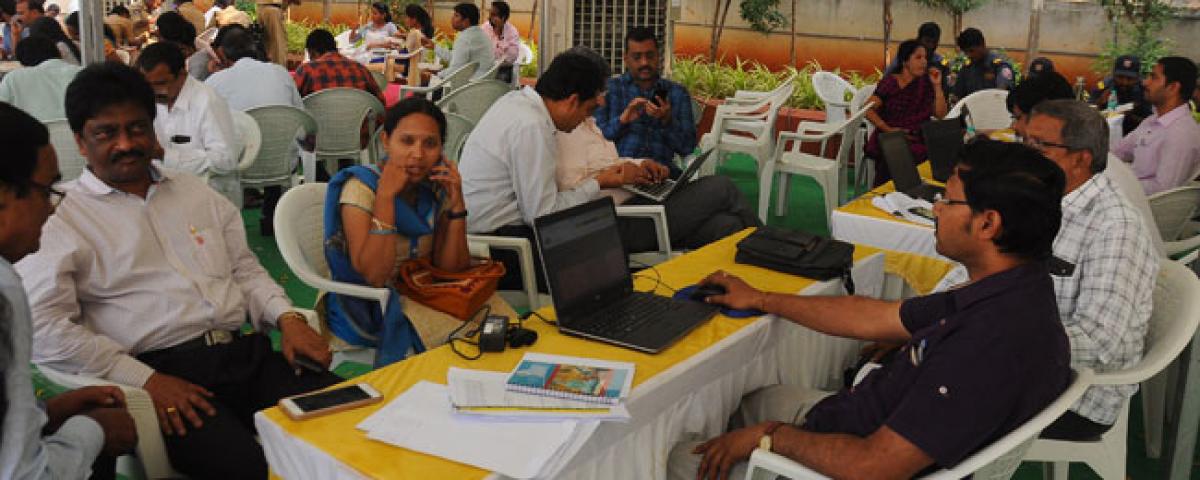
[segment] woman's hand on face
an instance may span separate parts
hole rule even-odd
[[[459,211],[466,207],[462,196],[461,181],[461,176],[455,163],[443,156],[441,160],[431,169],[429,179],[444,189],[447,194],[447,199],[450,203],[449,207],[453,210]]]
[[[382,172],[382,177],[379,183],[377,194],[394,196],[397,195],[405,189],[409,181],[409,175],[407,170],[402,161],[398,159],[392,159],[383,165]]]
[[[942,74],[941,70],[935,67],[930,67],[928,70],[928,74],[931,82],[936,86],[934,87],[940,88],[941,84]]]

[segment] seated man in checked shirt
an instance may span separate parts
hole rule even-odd
[[[1066,188],[1062,203],[1062,225],[1053,244],[1054,259],[1051,270],[1060,316],[1070,340],[1072,365],[1102,372],[1128,367],[1140,360],[1152,306],[1152,297],[1159,264],[1153,241],[1137,210],[1105,172],[1108,158],[1107,124],[1101,115],[1081,101],[1061,99],[1044,101],[1033,107],[1026,129],[1025,141],[1063,169],[1066,176]],[[1042,432],[1042,438],[1069,440],[1096,439],[1112,427],[1122,406],[1137,391],[1137,385],[1090,387],[1076,405]],[[965,269],[959,268],[949,273],[939,289],[966,281]]]
[[[294,360],[302,355],[327,368],[332,358],[327,344],[292,307],[284,291],[271,278],[248,247],[242,217],[233,204],[190,174],[165,170],[151,160],[155,146],[155,98],[149,83],[136,70],[113,62],[86,67],[66,89],[67,118],[89,166],[78,179],[60,187],[68,194],[41,232],[41,250],[16,264],[31,303],[33,330],[33,363],[146,389],[153,401],[172,467],[192,478],[267,478],[267,465],[261,446],[254,440],[253,413],[275,404],[280,398],[328,386],[340,380],[329,372],[300,372]],[[273,351],[265,330],[280,329],[282,354]],[[258,333],[243,334],[240,327],[249,319]]]

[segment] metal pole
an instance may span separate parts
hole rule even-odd
[[[99,1],[85,1],[79,3],[80,33],[82,60],[83,64],[101,63],[105,61],[103,42],[103,3]]]

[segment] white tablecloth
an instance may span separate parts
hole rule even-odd
[[[830,216],[831,236],[838,240],[890,250],[915,254],[950,261],[936,252],[936,241],[933,227],[925,226],[897,219],[885,219],[836,210]]]
[[[831,337],[774,317],[762,317],[716,344],[640,385],[632,393],[626,404],[633,418],[629,423],[603,422],[593,435],[573,444],[561,461],[563,467],[551,477],[576,479],[664,478],[669,449],[691,433],[698,433],[707,438],[720,434],[743,395],[767,385],[786,383],[833,390],[840,387],[842,370],[854,360],[861,342]],[[289,479],[363,478],[360,474],[304,441],[292,436],[260,412],[254,419],[273,473]],[[858,294],[878,297],[882,291],[884,279],[883,255],[874,255],[857,263],[853,270]],[[815,284],[801,292],[804,296],[842,293],[840,280]]]

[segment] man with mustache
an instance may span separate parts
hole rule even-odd
[[[593,114],[605,137],[616,144],[621,157],[636,158],[649,158],[669,168],[672,179],[683,173],[674,161],[675,155],[685,156],[692,153],[697,144],[697,139],[690,95],[682,85],[661,77],[659,43],[652,28],[646,27],[633,27],[626,34],[624,61],[627,71],[624,75],[608,80],[606,102]]]
[[[302,371],[296,362],[301,355],[327,368],[332,358],[326,342],[306,321],[248,248],[242,216],[235,207],[191,174],[167,170],[151,160],[156,147],[154,90],[141,74],[129,67],[111,62],[86,67],[66,89],[66,113],[78,147],[87,159],[87,168],[78,179],[60,186],[67,196],[41,231],[41,249],[17,263],[30,302],[33,326],[33,362],[60,370],[145,389],[153,401],[172,467],[191,478],[267,479],[267,462],[254,434],[252,415],[284,397],[329,386],[340,379],[331,373]],[[265,331],[278,328],[281,332],[281,352],[274,352]],[[256,331],[246,334],[242,327],[249,321]]]
[[[154,125],[160,151],[146,152],[156,159],[161,159],[166,167],[199,175],[210,174],[209,185],[229,198],[237,198],[241,194],[236,172],[240,147],[228,104],[214,89],[188,75],[184,67],[186,58],[180,47],[172,42],[159,42],[145,48],[138,57],[137,66],[153,89],[157,109]]]

